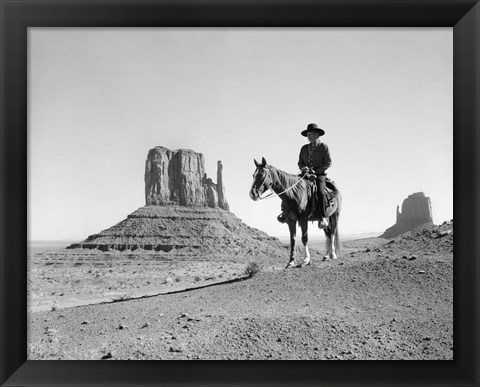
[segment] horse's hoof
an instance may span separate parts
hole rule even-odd
[[[307,261],[309,262],[304,262],[301,264],[301,268],[302,267],[310,266],[311,265],[311,261]]]
[[[290,262],[286,265],[285,269],[291,268],[295,267],[295,263],[294,262]]]
[[[327,261],[331,259],[330,258],[329,256],[324,256],[323,259],[323,261]]]

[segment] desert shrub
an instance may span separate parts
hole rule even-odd
[[[263,267],[257,262],[249,262],[244,271],[244,275],[249,278],[259,273],[263,270]]]
[[[194,281],[197,282],[201,281],[201,278],[199,276],[195,276]]]

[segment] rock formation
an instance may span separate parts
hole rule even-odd
[[[223,166],[221,161],[217,161],[217,182],[218,200],[218,204],[220,208],[227,210],[229,210],[229,206],[226,200],[225,194],[225,190],[223,184],[223,178],[222,176]]]
[[[218,207],[225,210],[229,209],[225,196],[222,177],[222,163],[218,160],[217,185],[205,174],[205,164],[203,154],[184,149],[172,151],[166,148],[157,146],[148,152],[145,169],[145,197],[146,205],[171,205],[190,206],[209,207],[214,208]]]
[[[198,255],[215,254],[232,256],[245,255],[285,255],[285,249],[279,240],[245,224],[230,211],[225,196],[222,175],[223,166],[220,160],[217,165],[217,181],[216,185],[205,173],[204,156],[191,150],[180,150],[172,151],[163,147],[155,147],[148,152],[145,169],[145,194],[146,206],[139,208],[118,224],[91,236],[79,243],[73,244],[67,248],[80,248],[125,251],[141,250],[178,255]]]
[[[419,226],[427,224],[433,224],[432,212],[430,198],[425,196],[424,192],[418,192],[408,196],[403,202],[401,212],[398,205],[396,212],[396,224],[386,230],[380,237],[385,238],[394,238],[406,232],[413,230]]]
[[[92,235],[82,242],[69,246],[69,248],[81,248],[106,250],[133,251],[139,249],[169,253],[179,253],[184,255],[209,254],[227,254],[232,256],[242,254],[285,254],[285,250],[279,240],[261,231],[248,226],[232,213],[216,208],[176,206],[145,206],[138,209],[121,222],[97,234]]]

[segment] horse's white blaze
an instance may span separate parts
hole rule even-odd
[[[257,168],[254,173],[253,178],[253,180],[250,191],[249,192],[250,198],[253,200],[257,200],[255,199],[259,198],[254,195],[254,188],[257,176],[259,172],[259,169]]]

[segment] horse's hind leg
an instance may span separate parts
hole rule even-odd
[[[337,255],[335,249],[336,242],[335,239],[336,220],[334,217],[330,217],[329,222],[329,227],[325,228],[324,230],[326,238],[326,243],[327,251],[323,258],[324,261],[330,259],[337,259]]]
[[[287,219],[287,223],[289,227],[290,237],[290,258],[286,268],[289,268],[294,267],[295,263],[295,248],[296,228],[296,221],[293,221],[289,219]]]
[[[301,265],[302,267],[310,264],[310,255],[308,245],[308,221],[303,219],[300,223],[302,235],[302,242],[304,246],[305,250],[305,255],[304,260]]]
[[[331,235],[328,229],[326,227],[324,230],[326,238],[326,253],[323,258],[324,261],[329,260],[332,248],[332,242]]]

